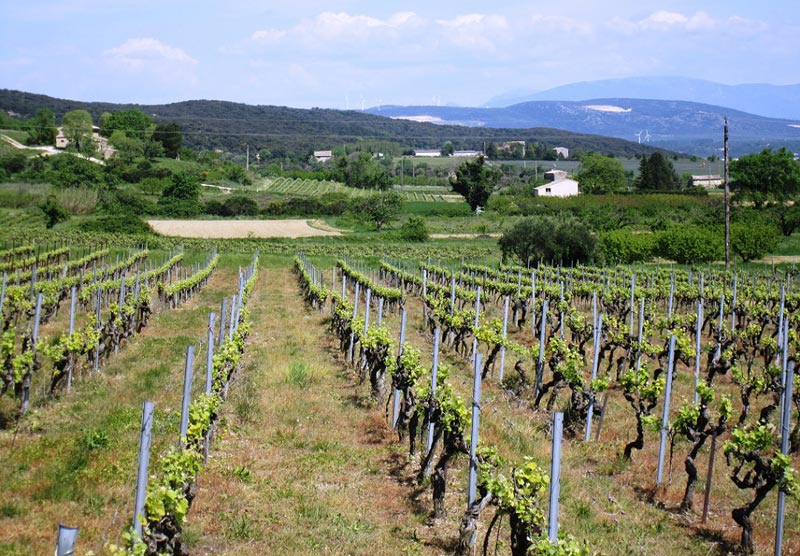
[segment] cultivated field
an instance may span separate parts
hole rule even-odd
[[[315,223],[313,227],[308,220],[227,220],[223,221],[205,220],[149,220],[148,224],[159,234],[178,237],[201,238],[292,238],[340,235],[340,232],[332,229],[322,229],[325,224]]]
[[[296,179],[281,177],[272,179],[266,179],[256,190],[260,192],[266,192],[284,195],[301,196],[318,196],[330,193],[343,193],[356,197],[362,197],[374,193],[373,191],[348,187],[336,182],[305,179]],[[405,187],[401,186],[394,188],[403,196],[406,201],[423,201],[432,202],[436,201],[463,202],[463,197],[453,193],[448,188],[435,186],[419,187]]]

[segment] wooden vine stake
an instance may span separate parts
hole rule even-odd
[[[479,437],[480,415],[481,387],[481,377],[482,355],[478,353],[475,358],[474,371],[472,408],[471,436],[469,456],[469,465],[468,498],[467,509],[471,508],[476,499],[478,470],[477,450]]]
[[[221,302],[220,317],[219,336],[218,341],[220,347],[224,343],[225,337],[226,317],[227,303],[227,299],[223,297]]]
[[[503,383],[506,351],[506,346],[505,346],[507,334],[508,316],[510,297],[506,294],[504,302],[504,309],[502,327],[502,333],[503,345],[501,346],[500,357],[500,366],[498,379],[499,383]]]
[[[351,330],[350,337],[348,353],[348,362],[353,362],[355,337],[355,330],[351,325]],[[356,281],[355,286],[353,312],[352,317],[354,321],[357,317],[358,304],[359,296],[359,288],[360,284]]]
[[[602,332],[602,314],[600,314],[595,325],[594,336],[593,354],[591,378],[592,383],[596,379],[598,370],[599,360],[600,341]],[[594,393],[592,393],[587,415],[586,421],[584,441],[587,442],[590,440],[595,401],[594,397]]]
[[[439,326],[434,330],[431,380],[431,402],[429,408],[429,428],[426,448],[426,454],[429,454],[433,447],[434,435],[435,430],[434,413],[436,405],[435,401],[436,397],[437,381],[439,359],[440,339],[441,332]]]
[[[55,556],[72,556],[74,553],[74,545],[77,539],[79,528],[75,527],[68,527],[59,523],[58,528]]]
[[[660,444],[657,473],[657,486],[661,486],[663,478],[664,462],[666,450],[666,442],[668,433],[669,421],[669,411],[671,394],[673,377],[674,357],[676,342],[676,335],[670,335],[668,360],[666,372],[666,383],[661,428]]]
[[[152,437],[151,435],[154,411],[154,403],[146,400],[143,404],[141,427],[140,432],[140,446],[138,458],[138,464],[133,523],[134,536],[141,540],[142,537],[142,520],[144,516],[150,451]]]
[[[471,361],[474,362],[477,354],[478,343],[477,336],[475,333],[477,331],[479,324],[480,307],[481,293],[482,289],[479,285],[476,292],[475,313],[474,325],[473,330],[473,341],[471,357]]]
[[[69,320],[69,336],[73,336],[75,325],[75,315],[76,293],[76,287],[72,285],[71,290],[70,315]],[[68,367],[68,371],[66,389],[67,394],[71,393],[71,388],[73,376],[73,366],[71,363]]]
[[[795,361],[790,361],[787,366],[784,362],[786,368],[784,392],[783,411],[781,417],[781,452],[785,457],[789,453],[791,422],[792,396]],[[776,523],[775,556],[781,556],[782,552],[783,538],[783,533],[785,518],[786,490],[780,489],[778,493],[778,501]]]
[[[189,409],[191,398],[192,375],[194,358],[194,346],[189,345],[187,349],[186,356],[184,383],[181,414],[179,444],[181,450],[185,445],[186,439],[188,431]]]
[[[564,416],[563,412],[554,413],[553,428],[550,477],[549,500],[548,523],[548,537],[551,542],[556,542],[558,533],[558,522],[560,487],[561,461],[561,456],[563,429],[563,420]]]
[[[399,414],[401,391],[396,388],[394,389],[392,423],[392,428],[396,430]],[[403,354],[403,345],[405,341],[405,333],[407,318],[407,313],[404,307],[401,314],[401,324],[398,351],[398,358]]]

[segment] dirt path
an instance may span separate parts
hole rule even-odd
[[[409,501],[411,489],[399,480],[406,457],[399,452],[379,410],[370,406],[362,397],[367,387],[356,387],[352,377],[344,375],[329,342],[322,315],[308,313],[299,298],[296,281],[288,269],[264,270],[251,299],[253,327],[248,343],[242,376],[225,405],[226,428],[213,444],[212,456],[198,483],[198,495],[189,516],[190,526],[187,535],[193,555],[304,555],[311,554],[388,555],[443,553],[442,546],[427,546],[419,539],[431,533],[424,522],[428,512]]]
[[[796,255],[778,255],[774,256],[768,256],[754,262],[765,264],[777,264],[796,263],[800,262],[800,256]]]
[[[170,236],[198,238],[246,238],[250,237],[265,238],[291,238],[341,235],[340,231],[327,227],[318,225],[315,221],[287,219],[289,220],[149,220],[148,224],[159,234]]]

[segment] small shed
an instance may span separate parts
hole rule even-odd
[[[534,188],[536,196],[561,197],[567,197],[579,194],[579,185],[577,181],[569,178],[562,178],[539,186]]]

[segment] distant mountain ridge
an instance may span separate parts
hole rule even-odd
[[[417,149],[438,149],[447,141],[452,141],[457,149],[482,149],[485,143],[515,140],[537,141],[551,147],[559,146],[622,156],[653,152],[658,147],[615,138],[577,133],[550,128],[501,129],[440,125],[395,119],[363,112],[323,109],[302,109],[274,106],[257,106],[217,100],[195,100],[162,105],[117,104],[68,100],[14,90],[0,89],[0,110],[31,118],[39,108],[51,108],[59,119],[68,111],[79,109],[89,110],[96,123],[102,113],[135,108],[151,116],[158,122],[177,121],[184,131],[184,143],[189,147],[202,150],[223,149],[232,152],[242,152],[246,143],[250,149],[269,149],[275,154],[320,150],[359,140],[386,141]]]
[[[795,152],[800,151],[800,120],[768,118],[727,108],[694,102],[619,98],[595,98],[583,101],[530,101],[502,108],[468,108],[425,106],[386,106],[370,109],[371,112],[397,118],[410,118],[445,124],[455,124],[479,127],[520,128],[531,127],[554,127],[578,133],[600,134],[644,143],[671,150],[705,156],[719,154],[722,146],[722,133],[724,117],[729,119],[731,153],[736,156],[770,147],[774,148],[785,147]]]
[[[531,101],[581,101],[597,98],[622,98],[679,100],[725,107],[767,117],[800,120],[800,84],[778,85],[757,83],[733,85],[727,85],[707,80],[683,77],[649,76],[577,82],[537,92],[523,93],[518,91],[506,93],[491,99],[486,103],[486,107],[498,108]]]

